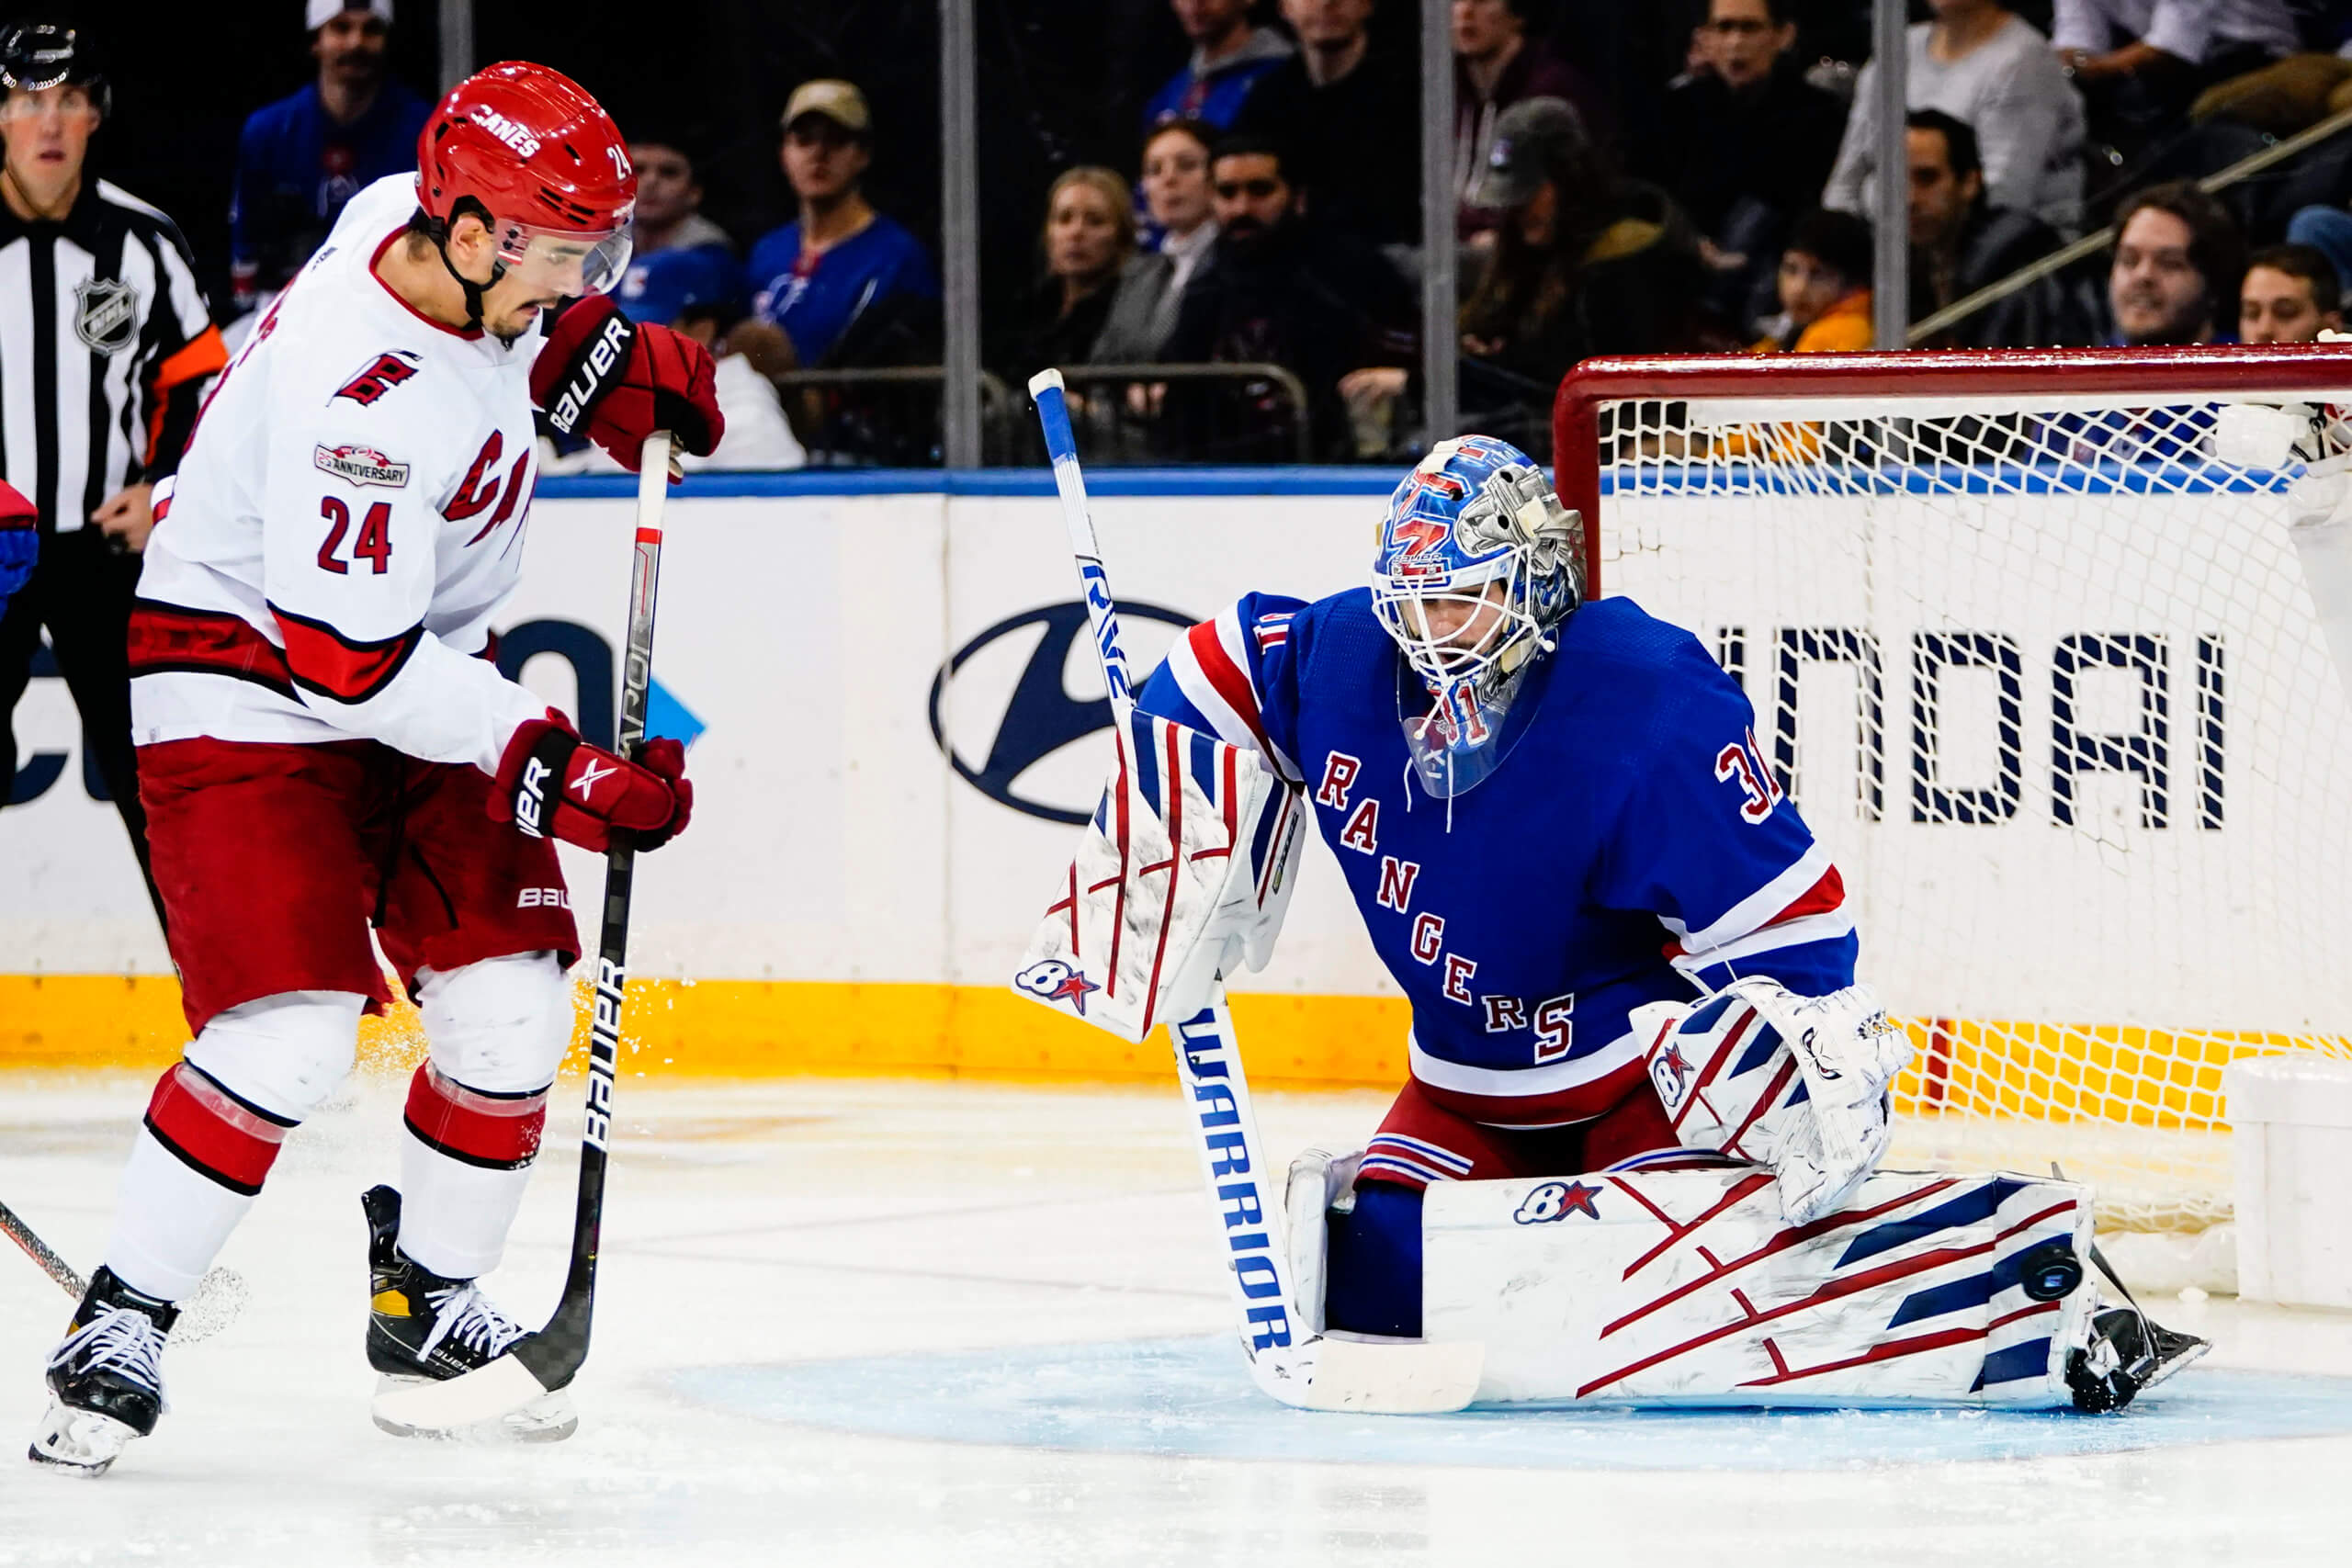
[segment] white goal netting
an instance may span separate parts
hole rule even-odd
[[[2235,1056],[2299,1047],[2352,1055],[2352,707],[2323,641],[2284,527],[2284,490],[2301,468],[2282,448],[2263,467],[2237,463],[2247,407],[2293,397],[2199,397],[2159,385],[2136,397],[1940,396],[1930,374],[1834,400],[1781,397],[1766,379],[1752,397],[1599,405],[1600,585],[1694,631],[1748,691],[1761,747],[1839,864],[1860,921],[1862,971],[1912,1029],[1922,1055],[1898,1087],[1902,1158],[2065,1171],[2097,1182],[2107,1225],[2192,1231],[2229,1216],[2232,1181],[2221,1071]]]

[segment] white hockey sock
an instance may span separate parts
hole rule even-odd
[[[401,1138],[401,1209],[399,1245],[412,1259],[435,1273],[452,1279],[472,1279],[496,1269],[529,1179],[529,1168],[489,1168],[458,1159],[425,1144],[412,1128],[403,1128]]]
[[[411,1258],[433,1272],[453,1279],[472,1279],[495,1269],[523,1196],[543,1129],[548,1092],[570,1035],[571,1007],[570,987],[553,953],[532,953],[489,959],[450,972],[421,971],[417,995],[434,1054],[413,1078],[402,1134],[402,1209],[399,1244]]]
[[[124,1175],[114,1231],[104,1254],[106,1265],[131,1289],[169,1302],[186,1301],[254,1201],[253,1195],[233,1191],[193,1168],[162,1145],[152,1131],[141,1129]]]

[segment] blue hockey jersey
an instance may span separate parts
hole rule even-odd
[[[1307,795],[1382,959],[1412,1005],[1411,1072],[1424,1087],[1465,1113],[1496,1124],[1544,1125],[1595,1116],[1624,1092],[1644,1055],[1626,1020],[1631,1009],[1761,973],[1809,996],[1850,985],[1858,943],[1838,874],[1762,760],[1747,697],[1690,636],[1618,597],[1583,605],[1560,626],[1557,650],[1531,668],[1496,743],[1510,750],[1495,774],[1450,802],[1431,798],[1412,775],[1401,716],[1425,712],[1430,699],[1375,617],[1365,588],[1312,603],[1256,593],[1182,637],[1139,695],[1141,707],[1260,750]]]

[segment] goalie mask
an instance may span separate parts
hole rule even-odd
[[[1582,522],[1563,507],[1532,459],[1514,446],[1488,437],[1463,436],[1439,443],[1396,490],[1382,523],[1371,587],[1375,613],[1419,680],[1430,706],[1422,713],[1406,700],[1400,715],[1416,773],[1435,798],[1463,795],[1493,772],[1505,750],[1498,741],[1511,703],[1534,659],[1555,646],[1556,629],[1580,601],[1583,586]]]

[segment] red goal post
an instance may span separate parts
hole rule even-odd
[[[2099,1184],[2107,1224],[2195,1230],[2230,1214],[2230,1175],[2221,1069],[2238,1055],[2299,1048],[2352,1054],[2352,823],[2336,777],[2352,753],[2352,705],[2328,658],[2285,534],[2289,488],[2303,469],[2287,445],[2326,405],[2352,405],[2352,344],[1664,357],[1588,360],[1558,389],[1554,425],[1557,488],[1584,519],[1589,592],[1626,594],[1696,635],[1747,689],[1767,753],[1846,874],[1863,941],[1861,972],[1909,1021],[1922,1055],[1897,1090],[1915,1158],[2043,1169],[2053,1156]]]

